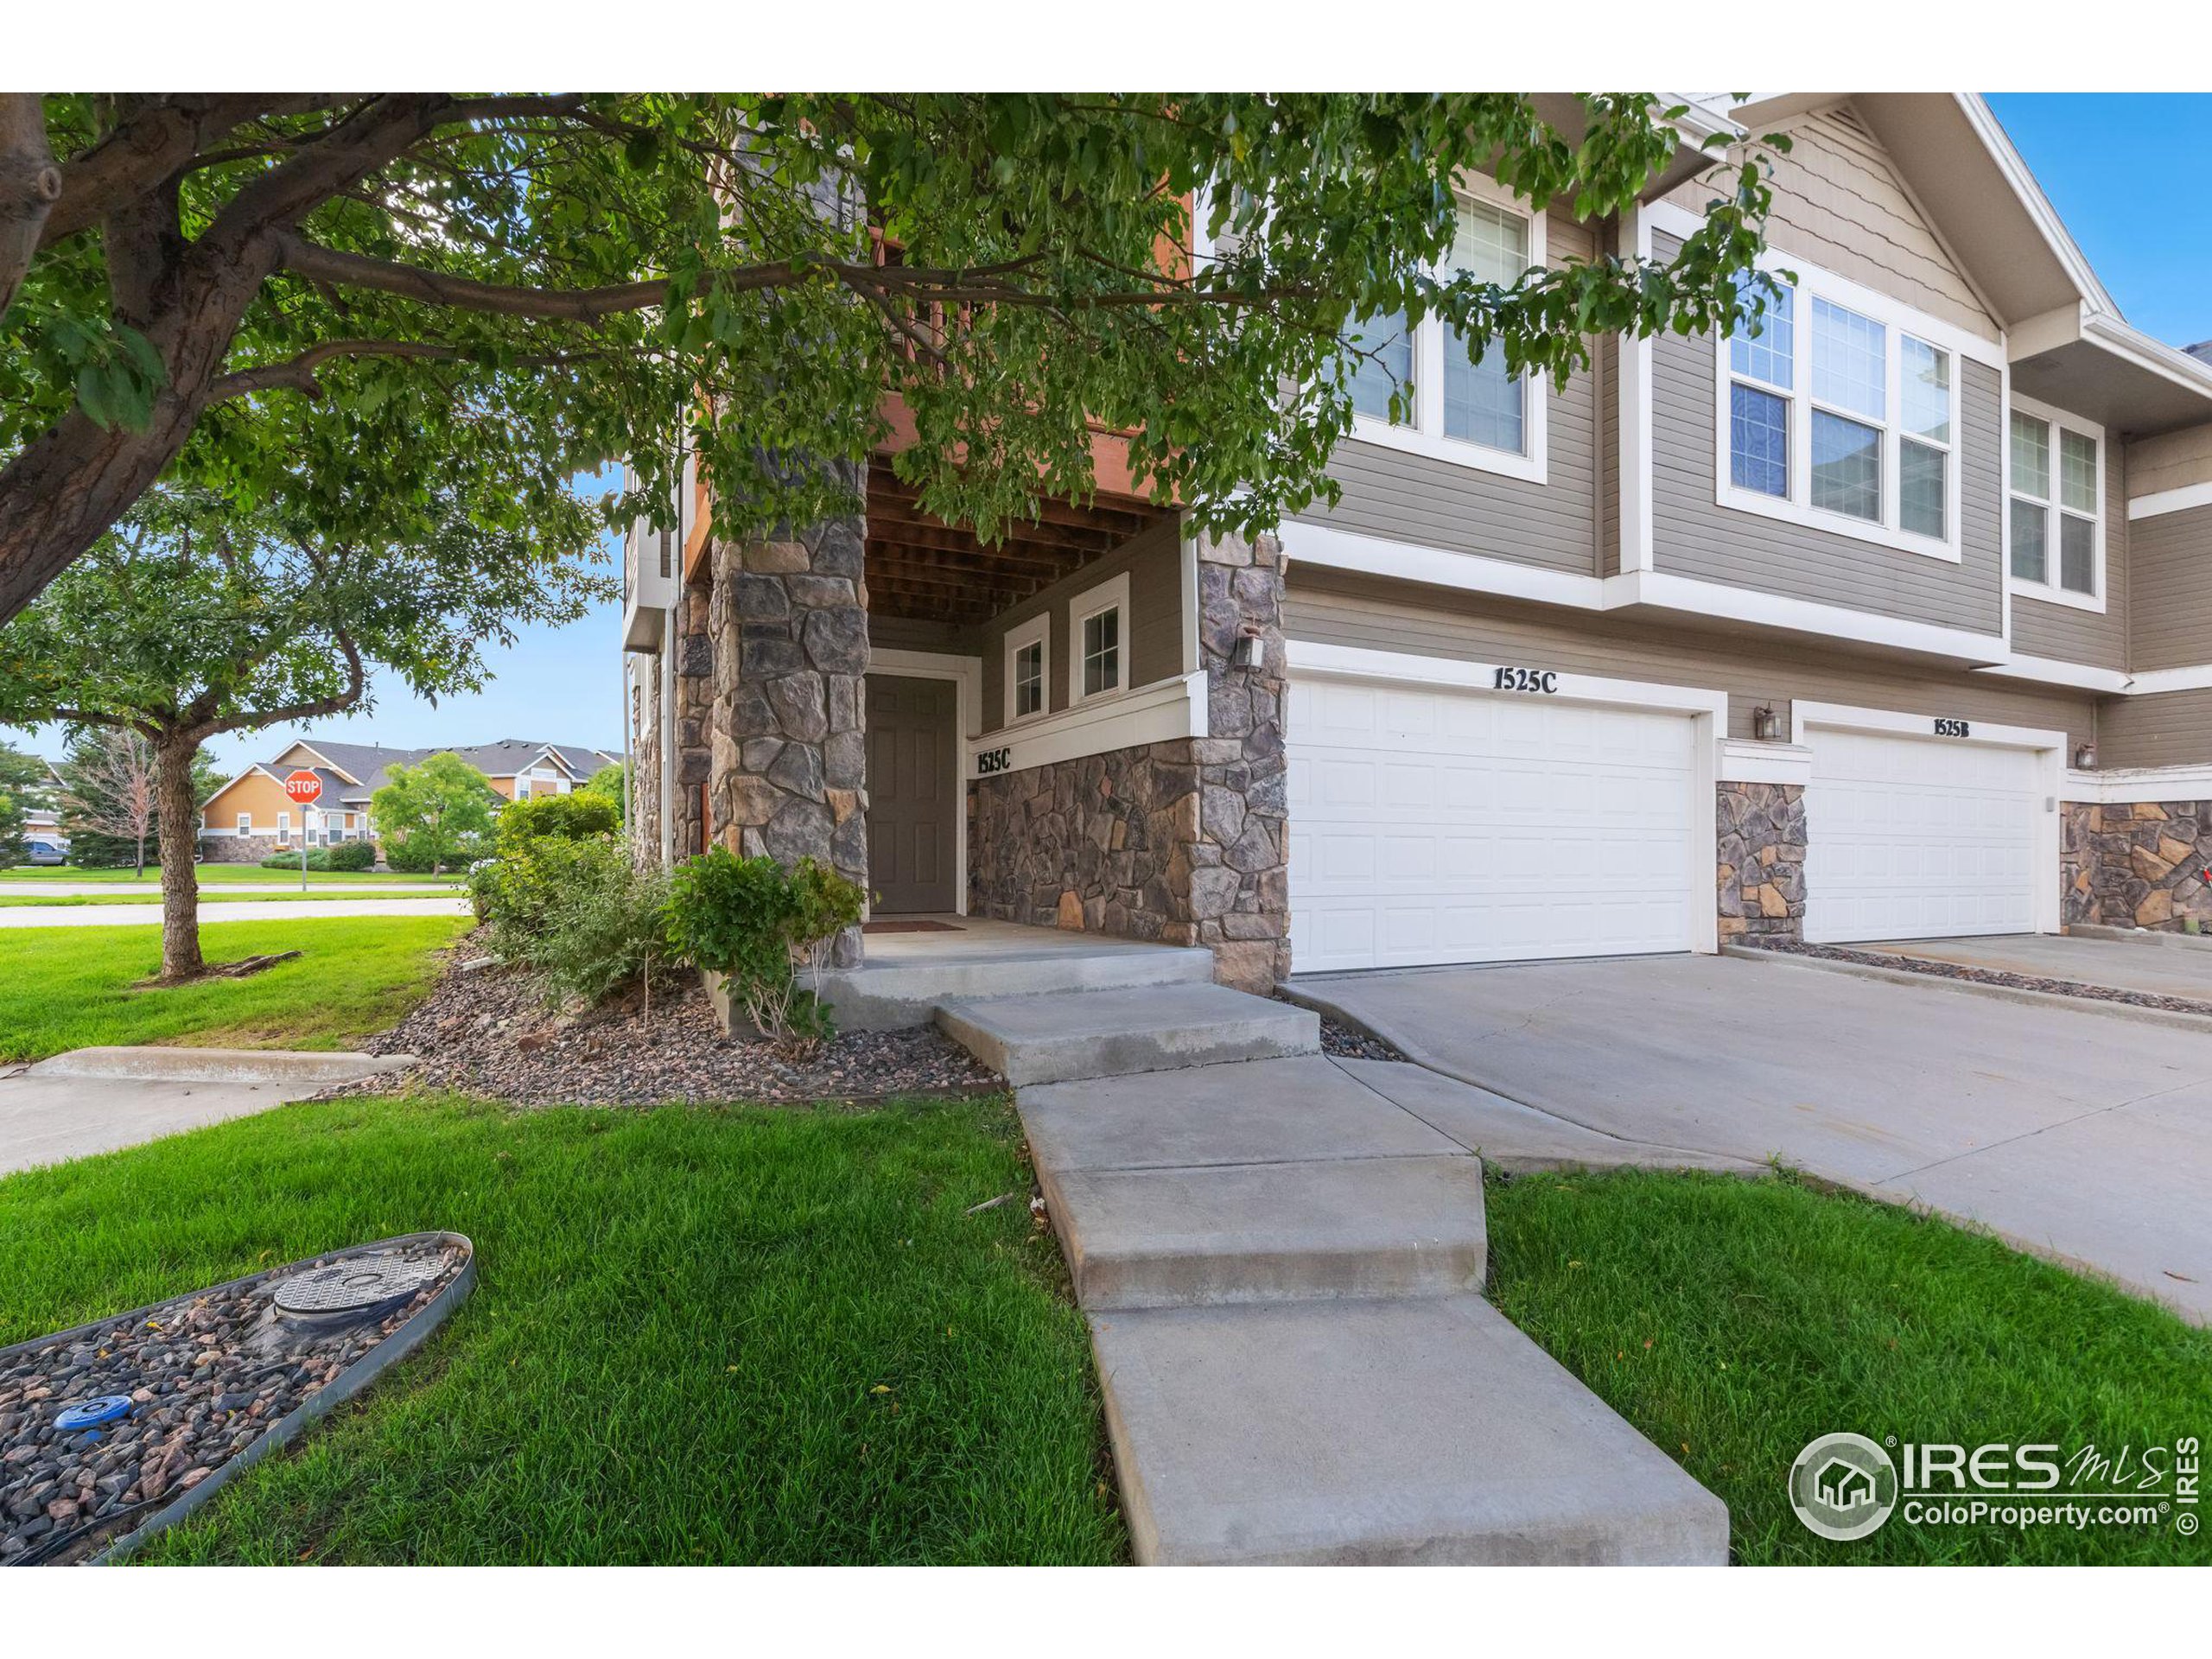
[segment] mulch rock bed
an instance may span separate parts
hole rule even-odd
[[[581,1014],[549,1006],[542,987],[531,975],[487,960],[480,935],[471,935],[453,950],[433,994],[393,1028],[363,1042],[369,1052],[419,1056],[414,1067],[342,1086],[335,1094],[383,1092],[409,1085],[450,1089],[522,1104],[641,1105],[675,1102],[865,1102],[899,1096],[988,1094],[1004,1089],[1004,1081],[934,1028],[839,1034],[803,1058],[787,1057],[763,1040],[724,1036],[695,974],[671,983],[656,980],[649,1002],[634,994]]]
[[[1323,1053],[1335,1057],[1402,1062],[1406,1057],[1388,1042],[1325,1013],[1320,1014],[1320,1032]],[[1279,995],[1274,999],[1303,1007],[1291,998]]]
[[[1833,945],[1761,940],[1757,950],[1904,970],[1929,976],[2192,1014],[2212,1015],[2212,1002],[2110,987]]]
[[[79,1561],[210,1478],[429,1303],[468,1263],[465,1249],[423,1241],[377,1252],[431,1263],[437,1274],[401,1304],[372,1318],[304,1323],[278,1313],[271,1299],[278,1280],[364,1253],[341,1250],[73,1331],[0,1351],[0,1565]],[[63,1429],[55,1421],[66,1408],[111,1395],[129,1398],[129,1413],[92,1431]]]

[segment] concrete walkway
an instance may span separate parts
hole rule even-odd
[[[200,913],[202,925],[219,922],[372,916],[465,916],[472,912],[467,896],[367,899],[302,900],[296,893],[292,900],[243,901],[207,907]],[[0,929],[68,926],[159,926],[161,917],[158,905],[84,905],[0,906]]]
[[[2212,1002],[2212,940],[2178,948],[2137,939],[2048,935],[2029,935],[1886,942],[1854,945],[1858,950],[2209,1002]]]
[[[273,1108],[353,1078],[401,1068],[411,1058],[337,1052],[255,1051],[149,1046],[77,1050],[27,1067],[0,1068],[0,1174],[109,1151]]]
[[[1145,1564],[1725,1562],[1729,1536],[1726,1508],[1503,1318],[1481,1294],[1486,1263],[1480,1147],[1540,1163],[1676,1158],[1560,1123],[1412,1066],[1306,1054],[1042,1084],[1016,1092],[1041,1185],[1091,1332],[1135,1558]]]
[[[2202,1324],[2212,1317],[2212,1033],[2140,1023],[2085,1001],[2028,1006],[1960,990],[1935,977],[1903,983],[1834,974],[1773,959],[1681,957],[1349,975],[1297,980],[1294,991],[1375,1029],[1424,1066],[1591,1130],[1756,1161],[1774,1156],[1821,1176],[1986,1227],[2021,1248],[2101,1274]],[[2164,957],[2158,948],[2120,943],[2113,949]]]

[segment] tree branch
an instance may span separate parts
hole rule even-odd
[[[255,711],[209,721],[196,730],[200,739],[241,728],[284,724],[338,714],[357,704],[365,691],[365,671],[360,652],[347,631],[334,627],[334,635],[348,664],[348,685],[344,691],[325,697],[267,710]]]
[[[281,266],[312,280],[380,291],[434,305],[523,317],[595,321],[607,315],[647,308],[665,302],[669,285],[665,278],[586,289],[553,289],[479,282],[401,263],[323,248],[288,232],[279,238]],[[798,272],[787,263],[760,269],[760,280],[737,283],[740,287],[769,287],[795,280]]]

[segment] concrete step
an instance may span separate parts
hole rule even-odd
[[[1109,1427],[1136,1559],[1146,1564],[1724,1564],[1727,1556],[1726,1508],[1476,1294],[1380,1300],[1330,1300],[1095,1313],[1090,1319]]]
[[[1055,1173],[1039,1167],[1041,1183],[1081,1306],[1090,1311],[1336,1297],[1367,1298],[1452,1294],[1482,1288],[1486,1255],[1481,1163],[1464,1154],[1330,1161]]]
[[[1076,937],[1062,950],[1046,952],[1033,946],[993,954],[986,945],[971,955],[944,954],[910,963],[892,960],[825,971],[812,986],[832,1009],[842,1030],[883,1031],[928,1025],[941,1003],[1003,996],[1123,988],[1134,987],[1211,983],[1215,959],[1207,949],[1148,945]]]
[[[936,1022],[950,1035],[1017,1086],[1319,1052],[1319,1015],[1309,1010],[1207,982],[950,1001],[938,1007]]]

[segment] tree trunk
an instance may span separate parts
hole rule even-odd
[[[193,761],[200,747],[197,740],[166,734],[156,746],[156,785],[157,792],[162,900],[162,980],[175,982],[197,977],[204,969],[197,918],[198,890],[194,857],[197,847],[199,808],[194,785]]]
[[[4,315],[30,264],[47,219],[62,191],[62,175],[52,158],[47,140],[41,95],[35,93],[0,93],[0,315]]]

